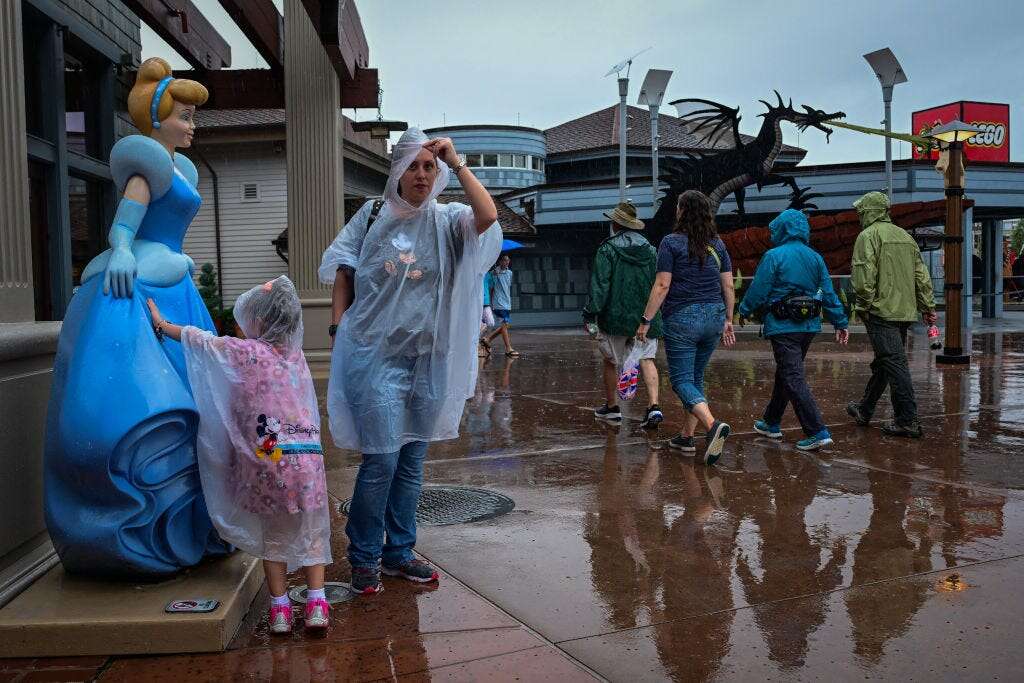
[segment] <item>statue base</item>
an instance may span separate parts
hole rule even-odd
[[[226,648],[262,587],[263,575],[262,563],[239,551],[228,557],[207,560],[170,580],[154,584],[109,581],[68,575],[59,563],[0,611],[0,657],[30,657],[185,653],[222,651]],[[191,598],[213,598],[221,603],[210,613],[165,613],[165,606],[172,601]]]

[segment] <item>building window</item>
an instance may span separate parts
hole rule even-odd
[[[81,286],[81,275],[86,265],[105,248],[104,231],[102,223],[103,187],[100,183],[69,176],[69,210],[71,243],[72,279],[73,286]]]
[[[483,154],[483,167],[498,167],[498,154]]]
[[[482,166],[482,154],[466,154],[466,163],[468,167],[477,168]]]
[[[65,114],[65,125],[68,150],[96,158],[100,157],[100,141],[98,119],[98,106],[99,100],[97,71],[94,66],[74,53],[66,50],[64,56]]]
[[[498,166],[507,168],[512,166],[512,154],[498,154]]]
[[[256,202],[260,201],[261,195],[261,188],[259,183],[244,183],[241,188],[241,201],[246,202]]]
[[[535,156],[531,156],[531,168],[536,171],[544,171],[544,161],[541,157]]]
[[[526,155],[520,154],[514,154],[512,166],[516,168],[526,168]]]

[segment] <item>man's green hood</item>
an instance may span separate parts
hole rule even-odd
[[[648,240],[636,231],[628,230],[622,230],[606,240],[607,245],[612,247],[620,258],[629,263],[642,266],[650,262],[652,257],[656,258],[656,252]]]
[[[871,225],[879,221],[892,222],[889,212],[890,203],[887,195],[882,192],[874,191],[866,194],[852,204],[858,212],[860,221],[862,228],[866,228]]]

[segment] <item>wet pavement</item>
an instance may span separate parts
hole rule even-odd
[[[709,468],[664,447],[684,415],[664,376],[660,386],[666,422],[652,434],[630,420],[617,429],[596,422],[590,411],[602,402],[597,351],[585,336],[566,332],[519,333],[514,341],[524,356],[512,361],[497,353],[482,368],[477,394],[468,402],[460,439],[432,446],[425,469],[425,483],[489,488],[513,498],[517,507],[506,515],[468,524],[421,527],[417,551],[444,570],[440,585],[422,587],[386,578],[384,594],[337,605],[334,625],[323,639],[269,636],[261,597],[227,653],[197,656],[121,658],[85,664],[103,681],[340,680],[762,680],[865,679],[932,680],[1024,679],[1024,656],[1017,645],[1024,620],[1024,596],[1017,583],[1024,567],[1024,333],[976,334],[971,367],[937,367],[922,335],[911,340],[911,362],[925,439],[900,440],[851,424],[844,406],[861,395],[872,354],[861,336],[844,349],[822,338],[808,356],[808,375],[836,443],[825,451],[805,455],[793,446],[802,433],[791,412],[784,418],[781,443],[754,434],[750,426],[768,400],[774,368],[767,343],[747,336],[735,348],[716,352],[708,372],[708,392],[715,415],[735,429],[719,465]],[[350,495],[359,455],[329,448],[328,484],[335,502],[334,564],[327,578],[346,581],[344,518],[336,508]],[[0,662],[0,682],[45,672],[45,662]],[[326,367],[316,367],[318,388],[325,391]],[[885,418],[890,406],[883,400],[876,417]]]

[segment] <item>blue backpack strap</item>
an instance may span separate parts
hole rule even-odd
[[[139,175],[147,180],[152,200],[156,200],[166,194],[170,187],[173,179],[174,165],[165,148],[153,139],[142,135],[132,135],[123,138],[114,145],[110,157],[110,170],[118,191],[123,192],[128,181],[134,176]]]

